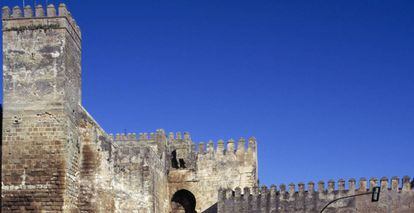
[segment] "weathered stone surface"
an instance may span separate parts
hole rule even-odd
[[[79,186],[79,166],[78,162],[80,145],[76,114],[80,100],[80,36],[71,25],[71,18],[67,16],[38,18],[22,17],[20,9],[15,7],[11,19],[3,15],[3,70],[4,86],[3,90],[4,104],[2,146],[2,212],[15,210],[26,211],[53,210],[61,211],[66,210],[70,211],[77,209]],[[25,12],[31,12],[26,7]]]
[[[181,133],[171,134],[167,137],[163,130],[148,134],[142,134],[137,138],[135,134],[117,134],[114,139],[114,143],[117,147],[114,155],[115,171],[114,188],[116,192],[116,201],[117,211],[129,212],[134,211],[144,211],[151,212],[151,208],[157,210],[154,212],[170,212],[175,204],[171,200],[178,191],[185,190],[192,194],[195,200],[195,211],[202,212],[214,208],[217,201],[217,192],[219,188],[241,186],[251,187],[257,185],[257,174],[255,139],[251,137],[249,148],[244,148],[244,139],[240,140],[240,150],[225,150],[223,146],[216,149],[210,147],[207,151],[202,149],[197,151],[188,133],[181,137]],[[234,142],[230,139],[229,144]]]
[[[219,140],[216,148],[212,142],[195,144],[188,133],[167,134],[162,130],[147,134],[118,134],[114,137],[107,134],[81,105],[81,31],[63,3],[57,9],[49,4],[45,10],[41,5],[33,9],[27,6],[23,9],[15,7],[11,10],[7,7],[2,8],[3,38],[3,95],[1,179],[2,212],[135,212],[139,213],[196,212],[317,212],[326,203],[338,197],[367,191],[377,184],[386,189],[377,205],[369,202],[368,198],[349,199],[336,203],[326,212],[413,212],[414,204],[413,190],[409,177],[404,178],[401,185],[398,178],[393,178],[390,185],[387,179],[360,180],[358,191],[354,180],[349,181],[349,189],[345,189],[344,181],[340,180],[336,190],[333,181],[329,181],[327,190],[324,183],[319,183],[316,192],[314,183],[309,183],[306,192],[304,184],[299,184],[296,192],[295,185],[281,186],[279,192],[274,185],[269,189],[258,186],[256,138],[223,141]]]
[[[169,143],[169,154],[175,150],[185,154],[177,154],[177,159],[183,159],[186,166],[185,168],[172,168],[168,176],[170,198],[176,192],[181,189],[185,189],[193,193],[197,201],[196,210],[200,212],[207,210],[217,202],[217,192],[219,188],[228,187],[228,188],[243,187],[254,187],[257,183],[257,163],[256,143],[255,139],[251,137],[249,148],[246,150],[243,143],[239,146],[240,150],[224,149],[224,141],[219,141],[216,149],[213,149],[211,141],[208,150],[199,150],[196,153],[192,147],[193,142],[189,139],[181,140],[177,138],[170,138]],[[230,139],[227,145],[233,148],[234,141]],[[245,140],[241,139],[242,142]]]
[[[116,210],[118,212],[164,212],[165,209],[168,209],[169,203],[167,196],[167,177],[166,156],[164,151],[158,149],[159,144],[165,144],[165,136],[162,131],[158,131],[157,136],[158,140],[144,141],[137,141],[135,137],[130,137],[133,135],[119,137],[114,143],[117,148],[114,155],[115,169],[114,183]]]
[[[314,192],[314,185],[311,181],[308,185],[306,192],[303,184],[298,184],[297,191],[294,184],[290,184],[290,189],[288,195],[284,191],[284,185],[280,186],[281,190],[277,191],[276,186],[272,186],[269,191],[264,187],[259,191],[251,194],[249,189],[242,194],[237,189],[234,191],[230,189],[221,189],[219,192],[218,213],[225,213],[242,212],[240,213],[259,212],[267,213],[288,212],[318,213],[331,201],[343,197],[366,193],[360,196],[343,199],[333,203],[326,208],[323,212],[345,212],[356,213],[385,212],[406,213],[414,211],[414,190],[410,182],[410,177],[404,177],[403,184],[398,184],[394,187],[388,185],[388,179],[384,178],[381,179],[381,185],[378,185],[376,179],[371,179],[369,189],[366,188],[366,180],[361,178],[358,190],[354,186],[355,182],[352,178],[349,182],[349,188],[345,189],[343,180],[338,180],[338,190],[334,190],[334,182],[329,181],[327,189],[321,181],[318,192]],[[373,186],[381,186],[380,198],[378,202],[371,202],[371,193]],[[393,178],[394,185],[399,178]]]

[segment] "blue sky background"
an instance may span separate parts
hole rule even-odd
[[[83,34],[83,104],[107,132],[150,132],[162,127],[168,131],[189,131],[194,141],[202,141],[255,136],[259,143],[259,174],[261,183],[272,184],[348,178],[414,175],[413,157],[414,145],[414,23],[414,0],[354,0],[316,1],[281,0],[263,1],[184,0],[94,1],[90,0],[54,1],[49,2],[65,2],[81,27]],[[1,0],[1,4],[11,6],[23,2],[14,0]]]

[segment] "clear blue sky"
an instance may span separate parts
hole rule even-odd
[[[414,0],[349,0],[321,1],[271,0],[267,1],[177,0],[101,1],[65,1],[83,30],[83,104],[107,132],[150,132],[162,127],[167,131],[189,131],[195,141],[202,141],[255,136],[259,143],[259,171],[261,183],[267,184],[349,178],[414,175],[413,155],[414,141]],[[13,5],[22,1],[1,0],[2,4]]]

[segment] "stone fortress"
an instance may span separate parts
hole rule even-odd
[[[267,188],[258,184],[256,138],[221,141],[195,144],[188,133],[166,133],[161,129],[149,134],[107,134],[81,105],[81,31],[64,4],[60,4],[57,8],[53,5],[30,7],[2,7],[3,39],[3,87],[1,185],[1,212],[137,212],[141,213],[198,212],[319,212],[324,205],[336,198],[366,192],[378,185],[382,190],[379,202],[372,203],[369,196],[346,199],[333,204],[325,212],[414,212],[414,192],[410,176],[401,179],[394,177],[390,181],[386,178],[356,181],[351,179],[345,189],[345,180],[339,180],[336,187],[332,180],[325,186],[323,182],[319,182],[316,190],[314,183],[293,185]]]

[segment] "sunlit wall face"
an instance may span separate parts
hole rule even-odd
[[[82,29],[83,41],[83,104],[107,132],[149,132],[159,128],[169,131],[190,131],[197,142],[255,135],[259,142],[258,158],[260,183],[267,184],[359,177],[401,176],[412,173],[405,162],[411,162],[414,134],[413,90],[414,84],[412,55],[414,51],[413,1],[379,2],[351,0],[326,2],[300,1],[128,1],[107,3],[88,1],[65,1]],[[3,0],[2,5],[15,6],[23,1]],[[24,2],[33,5],[33,0]]]

